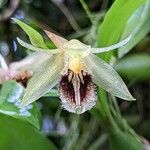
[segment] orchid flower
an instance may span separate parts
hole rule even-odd
[[[131,36],[120,42],[116,44],[107,47],[101,48],[93,48],[89,45],[83,43],[76,39],[68,40],[49,31],[44,31],[57,48],[48,50],[48,48],[44,48],[36,45],[30,37],[31,44],[25,42],[19,38],[17,38],[18,42],[24,47],[31,50],[35,51],[39,51],[47,53],[50,57],[44,61],[43,61],[41,69],[39,72],[35,73],[29,81],[27,85],[26,91],[22,100],[22,105],[20,106],[25,106],[35,101],[51,90],[54,86],[58,85],[58,89],[62,105],[63,108],[70,112],[80,114],[91,109],[95,105],[98,98],[97,94],[96,85],[102,88],[108,92],[120,98],[127,100],[135,100],[130,93],[127,88],[125,84],[121,78],[115,70],[108,64],[100,58],[95,55],[95,54],[109,51],[123,46],[130,40]],[[32,28],[19,20],[13,19],[21,28],[23,28],[28,35],[30,34],[27,29]],[[37,62],[41,60],[40,56],[37,60]],[[31,30],[35,33],[33,29]]]

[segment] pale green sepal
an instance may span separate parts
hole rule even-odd
[[[85,63],[88,70],[91,74],[94,82],[96,84],[100,87],[118,97],[126,100],[131,101],[135,100],[130,93],[127,88],[127,87],[117,72],[109,65],[101,59],[96,56],[96,55],[91,54],[85,58]]]

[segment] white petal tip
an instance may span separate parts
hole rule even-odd
[[[129,101],[136,101],[136,99],[131,96],[130,97],[122,98],[123,99]]]
[[[135,100],[137,99],[134,98],[130,99],[130,101],[137,101]]]
[[[19,44],[21,40],[18,36],[16,39]]]
[[[18,19],[13,17],[9,18],[16,23]]]
[[[52,37],[53,33],[52,35],[52,32],[45,30],[43,31],[50,37]]]
[[[47,36],[50,38],[57,38],[61,36],[58,36],[58,35],[46,30],[43,31],[47,34]]]
[[[55,45],[55,46],[59,48],[60,47],[66,42],[67,42],[67,40],[60,36],[49,31],[45,30],[44,31],[51,40]]]
[[[128,37],[128,41],[132,38],[132,34]]]
[[[12,17],[11,16],[11,20],[15,21],[17,19]]]

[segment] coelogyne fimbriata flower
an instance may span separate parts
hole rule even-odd
[[[86,111],[91,109],[96,103],[97,97],[96,85],[104,89],[114,95],[120,98],[127,100],[134,100],[134,99],[129,92],[125,84],[121,78],[115,70],[111,66],[95,55],[95,54],[104,52],[112,50],[120,47],[126,44],[130,39],[130,37],[116,44],[112,45],[108,47],[100,48],[93,48],[90,46],[84,44],[78,40],[74,39],[69,41],[59,36],[48,31],[44,31],[47,35],[55,45],[58,49],[50,49],[48,52],[48,48],[44,48],[39,46],[37,47],[32,41],[31,37],[29,36],[31,41],[32,45],[25,42],[18,38],[17,39],[20,44],[28,49],[35,51],[43,51],[40,53],[47,53],[47,57],[41,64],[42,66],[39,72],[35,73],[29,81],[27,85],[26,91],[24,96],[22,100],[22,106],[28,105],[42,96],[55,86],[58,84],[58,88],[62,105],[62,107],[70,112],[76,113],[80,114]],[[17,19],[13,19],[20,27],[24,29],[27,34],[29,35],[29,30],[36,31],[30,27]],[[37,62],[43,58],[39,56]]]

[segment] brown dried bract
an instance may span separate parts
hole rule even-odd
[[[27,86],[27,84],[28,80],[32,77],[32,73],[33,72],[29,71],[25,70],[27,71],[23,71],[15,73],[16,74],[12,77],[11,78],[11,79],[16,81],[17,82],[21,84],[25,87]]]

